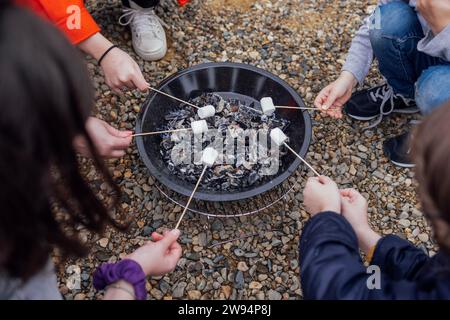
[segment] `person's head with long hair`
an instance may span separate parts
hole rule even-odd
[[[74,137],[81,136],[87,141],[96,167],[113,192],[113,204],[117,203],[119,191],[99,157],[84,126],[93,105],[93,89],[82,57],[57,29],[26,11],[0,0],[0,206],[0,272],[7,272],[10,276],[25,279],[39,271],[46,263],[53,249],[57,248],[65,256],[81,256],[87,253],[87,248],[77,237],[77,226],[81,225],[93,232],[102,232],[108,223],[119,227],[110,216],[108,210],[98,198],[81,174],[73,144]],[[62,213],[62,219],[53,209],[55,202]]]
[[[416,166],[416,174],[418,182],[419,195],[424,212],[431,223],[438,243],[443,250],[450,252],[450,102],[436,110],[422,122],[415,132],[413,146],[413,155]]]

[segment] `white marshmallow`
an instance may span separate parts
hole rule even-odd
[[[265,97],[260,100],[261,107],[264,114],[269,116],[273,114],[274,113],[276,109],[272,98],[270,97]]]
[[[276,145],[281,146],[288,138],[280,128],[276,128],[271,130],[270,135],[271,139]]]
[[[201,160],[203,164],[210,167],[213,166],[218,157],[219,153],[214,148],[208,147],[204,149]]]
[[[191,122],[191,127],[194,134],[195,135],[200,135],[198,134],[206,133],[208,130],[208,126],[206,120],[198,120],[200,121],[195,121]]]
[[[214,107],[215,106],[209,105],[206,106],[201,108],[199,108],[197,112],[199,117],[202,119],[205,119],[214,116],[216,111]]]

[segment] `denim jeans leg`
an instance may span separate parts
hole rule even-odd
[[[413,99],[415,90],[414,85],[421,72],[421,63],[426,63],[425,55],[417,51],[417,44],[423,36],[423,31],[416,13],[414,9],[407,4],[401,1],[396,1],[388,4],[379,6],[372,17],[372,24],[370,32],[370,38],[374,54],[378,61],[380,71],[387,81],[393,88],[395,93],[403,95],[404,97]]]
[[[445,65],[439,65],[430,67],[423,72],[416,84],[416,102],[422,113],[422,114],[426,115],[430,113],[435,109],[450,100],[450,64]]]

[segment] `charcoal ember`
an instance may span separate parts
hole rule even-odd
[[[191,99],[190,103],[200,106],[211,105],[216,108],[216,114],[212,117],[206,119],[209,129],[217,129],[219,133],[212,138],[205,134],[200,137],[190,137],[191,140],[185,142],[204,149],[209,146],[213,147],[218,144],[223,145],[223,150],[218,159],[222,160],[223,164],[217,164],[208,169],[200,185],[201,189],[221,192],[228,191],[237,191],[250,187],[254,187],[264,183],[273,178],[260,173],[264,171],[263,167],[270,163],[270,148],[264,149],[266,156],[255,163],[248,161],[249,154],[255,153],[255,146],[250,147],[247,140],[245,149],[239,150],[233,155],[226,152],[228,146],[234,146],[235,142],[246,129],[261,130],[269,131],[278,127],[284,131],[291,123],[286,119],[276,118],[275,114],[268,116],[255,111],[256,106],[252,103],[248,105],[243,101],[235,99],[226,99],[214,93],[205,93],[195,98]],[[195,161],[192,156],[183,153],[176,149],[182,138],[182,133],[178,134],[163,134],[160,146],[160,153],[169,171],[180,179],[192,184],[196,183],[201,174],[203,167],[200,160]],[[190,127],[190,122],[200,120],[195,109],[182,103],[165,115],[166,123],[160,130],[172,130]],[[282,157],[288,153],[283,147],[280,152]],[[201,139],[200,144],[196,144],[194,139]],[[176,162],[171,156],[175,154]],[[260,144],[259,148],[266,148]]]

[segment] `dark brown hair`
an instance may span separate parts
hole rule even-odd
[[[77,236],[76,226],[81,225],[93,232],[102,232],[108,223],[119,227],[110,216],[108,210],[98,198],[80,173],[76,152],[73,147],[73,141],[76,136],[82,136],[88,141],[94,164],[112,191],[115,205],[119,196],[119,191],[97,154],[85,129],[85,124],[93,104],[93,91],[86,67],[80,54],[56,28],[29,12],[2,1],[0,7],[0,200],[0,271],[5,271],[11,276],[25,279],[33,275],[45,265],[53,249],[57,247],[64,256],[81,256],[87,253],[87,247],[81,243]],[[56,202],[63,213],[63,219],[59,219],[51,208]]]
[[[413,156],[416,167],[416,175],[419,187],[419,195],[424,212],[431,222],[438,242],[442,249],[450,251],[450,103],[447,104],[437,109],[420,124],[414,133],[413,144]]]

